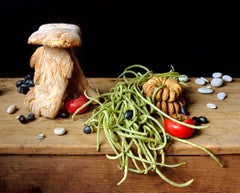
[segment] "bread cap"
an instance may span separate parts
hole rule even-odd
[[[73,24],[63,23],[47,23],[49,24],[44,24],[39,27],[38,30],[31,34],[29,38],[28,37],[28,42],[29,44],[40,45],[59,48],[66,48],[80,46],[82,42],[80,37],[81,33],[80,29],[77,25]]]

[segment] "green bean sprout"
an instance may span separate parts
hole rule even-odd
[[[127,179],[128,172],[132,172],[140,174],[146,174],[150,172],[154,172],[158,175],[165,181],[170,184],[177,187],[184,187],[189,185],[194,181],[191,179],[182,183],[175,182],[167,177],[161,172],[161,168],[166,167],[178,167],[186,163],[185,162],[174,164],[167,164],[165,159],[166,149],[170,144],[168,139],[169,137],[173,140],[191,145],[205,152],[212,158],[222,167],[224,166],[213,153],[204,147],[190,142],[184,139],[180,139],[168,135],[165,131],[163,122],[166,117],[184,125],[184,124],[195,129],[204,129],[209,127],[209,124],[197,126],[193,125],[189,125],[180,121],[176,120],[155,106],[151,98],[144,96],[142,89],[142,85],[153,76],[172,77],[178,78],[181,75],[173,69],[168,72],[164,73],[155,74],[143,65],[137,64],[127,67],[117,78],[115,86],[110,89],[109,92],[101,94],[96,98],[88,97],[89,102],[76,111],[72,116],[73,121],[79,110],[92,103],[97,104],[88,120],[84,124],[84,125],[93,127],[97,134],[97,151],[100,151],[101,142],[100,135],[102,129],[107,140],[114,153],[105,155],[107,158],[113,160],[118,160],[119,162],[118,168],[123,170],[123,178],[118,182],[118,186]],[[126,118],[123,114],[131,109],[132,114],[130,118]],[[143,71],[142,73],[134,71],[136,69]]]

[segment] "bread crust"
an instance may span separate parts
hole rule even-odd
[[[63,101],[68,84],[68,79],[71,77],[73,69],[73,63],[69,54],[65,49],[57,48],[58,49],[45,46],[41,46],[35,51],[30,60],[30,65],[35,68],[34,81],[35,86],[27,93],[24,100],[24,104],[27,109],[31,112],[38,116],[41,116],[49,118],[54,118],[58,113]]]
[[[44,24],[40,26],[38,30],[32,33],[28,39],[28,43],[31,44],[39,45],[43,45],[56,48],[63,48],[76,47],[81,45],[82,43],[80,36],[81,34],[80,28],[76,25],[72,24],[60,23],[51,23],[49,24]]]

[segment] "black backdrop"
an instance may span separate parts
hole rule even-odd
[[[1,28],[0,32],[1,44],[0,77],[18,77],[23,76],[32,71],[29,65],[29,60],[36,47],[32,45],[27,44],[28,37],[41,25],[45,23],[58,22],[75,23],[81,28],[83,44],[80,48],[76,48],[77,55],[86,76],[91,77],[114,77],[120,74],[125,67],[132,64],[142,64],[157,72],[164,72],[170,70],[170,64],[174,64],[175,70],[190,76],[209,76],[213,71],[218,71],[235,76],[239,76],[239,36],[239,12],[237,4],[230,1],[181,1],[177,0],[173,1],[129,0],[81,0],[77,1],[69,0],[64,1],[38,0],[33,1],[27,0],[1,0],[0,5],[0,21]]]

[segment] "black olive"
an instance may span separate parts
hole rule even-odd
[[[133,110],[127,110],[124,114],[124,118],[127,119],[131,119],[133,116]]]
[[[193,122],[194,120],[194,125],[199,126],[197,125],[201,125],[201,121],[200,121],[199,117],[194,116],[193,118],[192,116]]]
[[[27,123],[28,122],[26,117],[24,115],[20,115],[18,118],[21,123]]]
[[[83,131],[85,134],[89,134],[92,133],[92,129],[91,126],[85,126],[83,130]]]
[[[30,113],[27,117],[27,121],[31,121],[35,120],[35,115],[31,113],[31,115]]]
[[[207,118],[204,116],[200,116],[198,117],[202,124],[203,123],[208,123],[209,122]]]

